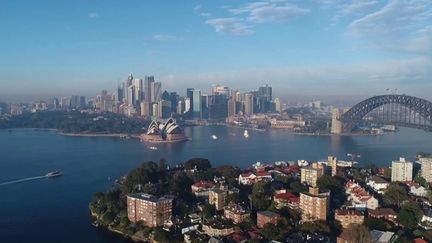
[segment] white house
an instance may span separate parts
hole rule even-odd
[[[411,185],[410,188],[410,194],[414,195],[415,196],[422,197],[426,197],[427,195],[427,191],[425,187],[418,185]]]
[[[375,176],[373,176],[369,178],[366,184],[370,187],[376,192],[382,194],[383,194],[385,190],[386,190],[390,183],[386,180],[381,177]]]

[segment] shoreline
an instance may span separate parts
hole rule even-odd
[[[63,132],[60,130],[53,128],[4,128],[0,130],[1,131],[27,130],[40,131],[45,131],[56,132],[61,135],[65,136],[76,137],[111,137],[125,139],[140,139],[141,134],[116,133],[85,133],[87,132],[79,133],[73,133]],[[211,124],[209,125],[194,125],[197,126],[224,126],[229,128],[244,129],[254,131],[262,132],[266,132],[272,130],[279,130],[287,133],[292,135],[307,136],[315,136],[319,137],[324,136],[346,137],[355,136],[353,137],[362,136],[383,136],[389,133],[379,134],[361,134],[357,133],[347,134],[342,134],[320,133],[315,133],[295,132],[289,129],[278,129],[274,128],[264,129],[249,128],[245,127],[237,126],[229,124]],[[174,143],[186,141],[190,141],[192,139],[188,138],[183,140],[169,141],[141,141],[147,143],[157,144],[170,143]]]
[[[57,131],[57,133],[64,136],[79,137],[107,137],[124,138],[129,139],[133,138],[135,139],[139,139],[139,135],[137,135],[133,134],[133,135],[125,133],[67,133],[59,131]]]

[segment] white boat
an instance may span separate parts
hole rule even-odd
[[[212,135],[212,139],[215,140],[219,138],[215,135]]]
[[[154,146],[149,146],[151,147],[147,147],[152,150],[157,150],[158,148]]]
[[[298,166],[302,167],[303,166],[308,166],[309,165],[308,161],[304,160],[299,160],[297,161],[298,165]]]
[[[245,130],[243,135],[244,135],[245,138],[248,138],[249,136],[248,132],[249,131]]]
[[[61,176],[63,174],[59,171],[52,171],[54,172],[50,172],[45,175],[45,177],[48,177],[49,178]]]

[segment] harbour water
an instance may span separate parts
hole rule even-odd
[[[0,131],[0,242],[128,242],[117,235],[99,230],[91,225],[88,206],[94,192],[107,190],[113,183],[115,179],[120,177],[143,162],[151,160],[156,161],[164,157],[171,165],[195,157],[209,158],[214,166],[226,164],[247,167],[258,161],[269,162],[281,160],[285,161],[303,159],[311,161],[326,158],[329,154],[345,160],[347,153],[361,154],[360,164],[372,163],[379,166],[387,166],[393,160],[403,156],[413,159],[417,151],[432,152],[432,134],[418,130],[402,128],[398,133],[393,133],[382,136],[354,136],[350,137],[326,136],[308,136],[296,135],[283,131],[248,131],[249,137],[245,138],[243,129],[220,126],[206,126],[185,128],[185,132],[192,140],[177,144],[160,144],[152,148],[134,139],[129,140],[107,137],[72,137],[60,135],[53,131],[15,130],[11,131]],[[63,171],[63,176],[56,178],[37,178],[55,170]],[[213,139],[211,135],[216,135],[218,139]]]

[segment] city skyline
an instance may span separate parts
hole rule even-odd
[[[430,99],[432,60],[432,3],[428,1],[353,1],[317,0],[313,1],[285,1],[231,2],[227,1],[175,3],[131,1],[124,3],[94,1],[83,6],[78,2],[69,3],[54,1],[22,4],[18,1],[3,3],[0,12],[0,26],[4,34],[0,42],[0,50],[3,56],[0,62],[0,97],[7,100],[68,95],[76,94],[94,96],[102,89],[113,90],[116,85],[124,81],[126,75],[131,72],[137,77],[142,78],[147,75],[154,75],[156,80],[164,83],[164,89],[183,93],[189,87],[205,90],[215,84],[237,87],[244,92],[269,82],[275,89],[275,95],[283,98],[301,96],[311,97],[315,96],[362,97],[385,93],[386,89]]]

